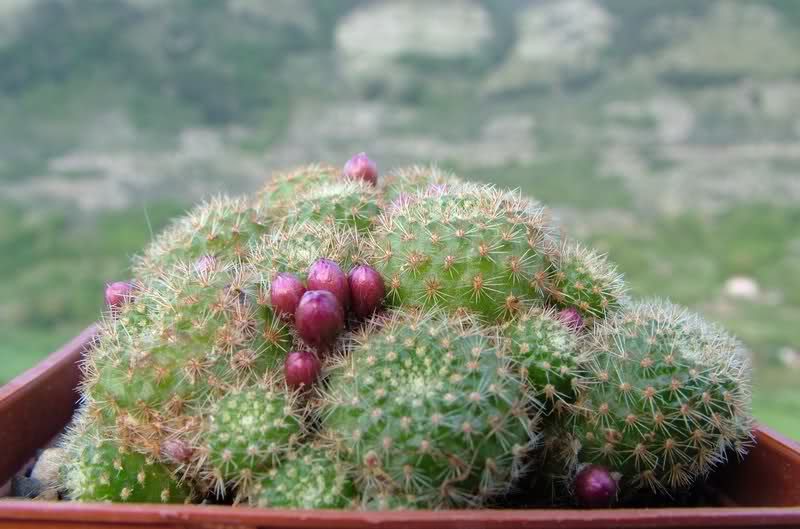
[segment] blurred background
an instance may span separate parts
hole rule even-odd
[[[624,271],[634,294],[668,296],[733,329],[755,353],[757,418],[784,433],[800,439],[800,0],[687,0],[415,1],[183,0],[0,0],[0,384],[29,367],[99,316],[104,282],[125,278],[129,259],[172,217],[200,199],[222,191],[234,193],[255,190],[273,171],[316,160],[342,164],[353,153],[365,149],[381,168],[433,161],[466,177],[518,188],[551,205],[567,231],[609,253]]]

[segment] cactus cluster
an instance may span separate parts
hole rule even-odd
[[[82,501],[147,502],[233,502],[263,507],[363,509],[367,510],[473,508],[500,505],[532,480],[546,483],[559,503],[606,504],[646,489],[669,493],[686,488],[728,457],[744,455],[751,441],[748,356],[740,344],[722,330],[667,302],[629,300],[621,274],[606,257],[571,241],[559,241],[559,230],[544,207],[519,193],[463,181],[437,168],[417,166],[378,176],[377,167],[362,152],[340,169],[317,164],[274,175],[254,198],[214,198],[172,223],[133,263],[131,280],[108,285],[107,306],[95,346],[84,359],[80,410],[62,439],[61,486],[67,498]]]

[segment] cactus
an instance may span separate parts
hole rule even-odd
[[[273,383],[237,388],[209,406],[208,419],[194,444],[200,446],[199,454],[206,478],[212,485],[218,496],[223,496],[227,484],[244,490],[251,483],[254,475],[278,463],[298,444],[304,428],[304,413],[294,394]]]
[[[472,322],[435,316],[394,313],[383,318],[378,318],[353,340],[351,349],[332,370],[323,400],[322,425],[328,437],[341,452],[343,458],[354,465],[357,485],[364,496],[410,495],[429,508],[482,505],[491,498],[508,490],[522,470],[526,455],[534,444],[533,423],[529,417],[533,404],[521,389],[522,383],[514,374],[491,340]]]
[[[504,343],[505,354],[515,362],[523,376],[527,379],[529,387],[539,399],[545,401],[549,411],[557,402],[572,403],[581,368],[587,360],[580,350],[578,335],[561,319],[556,311],[552,309],[533,308],[515,319],[502,325],[501,330]]]
[[[356,493],[346,464],[336,459],[336,455],[314,444],[310,444],[288,454],[279,465],[272,468],[264,475],[258,478],[249,492],[249,500],[251,505],[262,507],[301,509],[328,509],[353,507],[357,502]]]
[[[341,179],[341,170],[325,164],[312,164],[286,172],[273,174],[269,180],[257,194],[257,203],[260,208],[270,208],[279,210],[293,204],[297,196],[334,183]]]
[[[331,226],[313,222],[307,222],[284,227],[262,238],[251,247],[251,262],[258,271],[262,282],[267,286],[278,273],[289,272],[297,275],[302,280],[306,279],[309,267],[319,258],[327,258],[339,264],[344,270],[348,270],[356,262],[361,260],[364,252],[363,243],[352,230],[336,226]]]
[[[361,231],[369,230],[382,210],[382,199],[380,194],[371,183],[360,180],[344,180],[335,183],[311,189],[306,193],[301,194],[284,210],[276,210],[275,215],[284,216],[284,222],[289,226],[309,221],[320,222],[325,224],[351,227]]]
[[[188,491],[182,487],[175,474],[162,464],[149,459],[140,453],[124,452],[110,440],[101,440],[91,445],[84,445],[75,462],[67,471],[66,486],[71,492],[71,499],[82,501],[111,501],[145,503],[181,503],[190,497]]]
[[[744,454],[750,443],[749,362],[739,343],[717,328],[665,302],[630,303],[621,276],[605,257],[572,242],[559,244],[546,209],[519,194],[466,182],[435,168],[413,167],[378,176],[376,164],[358,154],[342,170],[317,164],[274,176],[255,199],[216,197],[176,221],[134,261],[133,280],[108,286],[107,311],[93,349],[85,356],[80,410],[62,441],[61,484],[75,500],[173,502],[229,499],[257,506],[283,508],[431,509],[492,506],[524,478],[550,485],[552,500],[568,503],[580,470],[588,468],[612,477],[628,495],[643,488],[666,492],[685,487],[732,453]],[[331,297],[333,310],[304,310],[314,297]],[[602,498],[610,497],[611,482],[606,478]],[[584,501],[593,500],[583,485]]]
[[[116,425],[115,437],[145,453],[157,454],[170,433],[191,429],[193,417],[201,413],[206,399],[233,386],[255,382],[268,373],[281,373],[284,355],[290,344],[290,336],[286,327],[265,304],[255,272],[247,265],[205,268],[199,271],[192,265],[177,264],[168,275],[138,291],[135,302],[126,305],[115,320],[109,320],[102,326],[97,345],[84,364],[84,380],[82,391],[88,402],[87,407],[104,424]]]
[[[181,503],[191,498],[191,488],[180,480],[172,469],[148,456],[128,450],[125,445],[104,437],[84,417],[78,419],[66,436],[72,439],[64,453],[61,468],[63,484],[71,499],[79,501],[94,501],[168,503]]]
[[[445,186],[456,186],[462,183],[462,180],[454,175],[435,166],[414,166],[395,170],[384,176],[382,183],[387,203],[404,203],[404,197],[412,197],[420,192],[424,192],[430,188],[441,188]]]
[[[747,356],[737,341],[718,329],[705,323],[697,316],[664,302],[645,302],[637,304],[596,328],[587,349],[591,357],[576,403],[559,418],[561,427],[552,434],[563,438],[562,455],[566,455],[568,474],[580,463],[598,464],[622,476],[623,490],[648,488],[658,492],[686,488],[697,478],[705,475],[732,452],[743,456],[751,441],[751,420],[749,410],[749,370]]]
[[[462,186],[437,196],[418,194],[413,201],[394,210],[391,215],[382,217],[374,232],[370,252],[374,266],[385,278],[389,303],[396,306],[407,305],[426,308],[439,307],[452,312],[470,311],[489,321],[507,318],[526,306],[542,304],[547,277],[547,258],[552,248],[552,231],[543,209],[512,194],[501,192],[487,186]]]
[[[270,222],[256,209],[251,207],[248,200],[242,197],[234,198],[220,196],[198,206],[186,215],[177,219],[151,243],[142,255],[136,258],[134,265],[134,276],[144,279],[157,277],[178,262],[191,262],[208,255],[229,263],[248,260],[250,244],[269,230]]]
[[[575,243],[566,243],[556,255],[552,265],[550,294],[557,304],[563,307],[574,308],[585,318],[603,318],[618,308],[624,299],[625,287],[621,274],[616,271],[616,267],[607,261],[604,256]]]

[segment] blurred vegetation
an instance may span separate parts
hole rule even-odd
[[[368,150],[382,167],[435,161],[468,177],[519,188],[552,206],[567,232],[603,249],[621,266],[636,296],[669,296],[732,328],[755,353],[756,375],[755,405],[758,419],[800,439],[800,370],[781,365],[779,352],[800,349],[800,182],[800,62],[792,52],[800,43],[800,3],[792,1],[592,0],[436,2],[454,15],[439,21],[446,38],[424,33],[431,4],[416,3],[406,16],[381,10],[402,1],[186,0],[10,0],[0,6],[0,317],[0,383],[23,371],[95,319],[101,310],[103,283],[125,277],[129,259],[172,217],[211,193],[252,190],[274,170],[319,158],[339,164],[353,151]],[[754,299],[728,295],[724,286],[731,277],[749,277],[760,289]],[[481,41],[466,29],[446,27],[448,20],[486,21],[489,36]],[[345,45],[360,37],[365,44],[354,56]],[[729,54],[732,35],[743,35],[737,53]],[[531,60],[526,50],[552,50]],[[584,46],[571,56],[569,46]]]

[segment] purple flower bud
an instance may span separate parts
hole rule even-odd
[[[161,448],[161,454],[165,459],[174,463],[183,464],[188,463],[191,459],[193,455],[193,450],[187,442],[182,440],[173,439],[165,442]]]
[[[392,201],[389,205],[387,209],[390,213],[401,209],[408,205],[413,204],[417,200],[415,196],[409,193],[401,192]]]
[[[361,179],[377,186],[378,174],[377,165],[367,157],[366,153],[362,152],[352,157],[345,165],[343,171],[344,178],[357,179]]]
[[[301,280],[293,274],[289,273],[279,273],[273,280],[270,287],[270,302],[274,310],[285,319],[290,319],[293,317],[299,302],[306,290]]]
[[[611,474],[608,469],[597,465],[588,465],[579,471],[575,478],[574,486],[576,499],[578,504],[584,507],[594,508],[609,507],[616,501],[617,493],[617,482]]]
[[[584,328],[584,322],[582,317],[577,309],[571,307],[562,310],[559,312],[558,317],[564,325],[577,332]]]
[[[134,289],[134,285],[130,282],[118,281],[106,285],[105,298],[106,303],[113,311],[117,311],[127,302],[133,301],[134,297],[133,293]]]
[[[367,317],[376,311],[382,303],[385,293],[384,281],[379,273],[371,267],[365,265],[361,265],[354,268],[350,273],[348,279],[352,301],[352,311],[358,317]]]
[[[435,183],[428,186],[425,191],[425,196],[430,197],[442,197],[448,193],[449,189],[447,184],[439,184]]]
[[[314,353],[307,351],[295,351],[289,353],[286,358],[284,365],[284,372],[287,385],[292,388],[301,388],[308,389],[319,377],[321,370],[321,363]]]
[[[326,351],[331,349],[337,337],[344,328],[345,317],[343,308],[334,295],[328,291],[320,290],[309,290],[302,296],[295,313],[295,324],[297,332],[304,342],[320,351]]]
[[[210,255],[204,255],[196,260],[194,264],[195,271],[199,274],[209,273],[215,269],[217,265],[217,261],[215,257]]]
[[[337,263],[328,259],[322,259],[318,260],[311,265],[308,272],[307,284],[309,290],[322,290],[330,292],[335,296],[345,311],[349,308],[351,295],[347,277]]]

